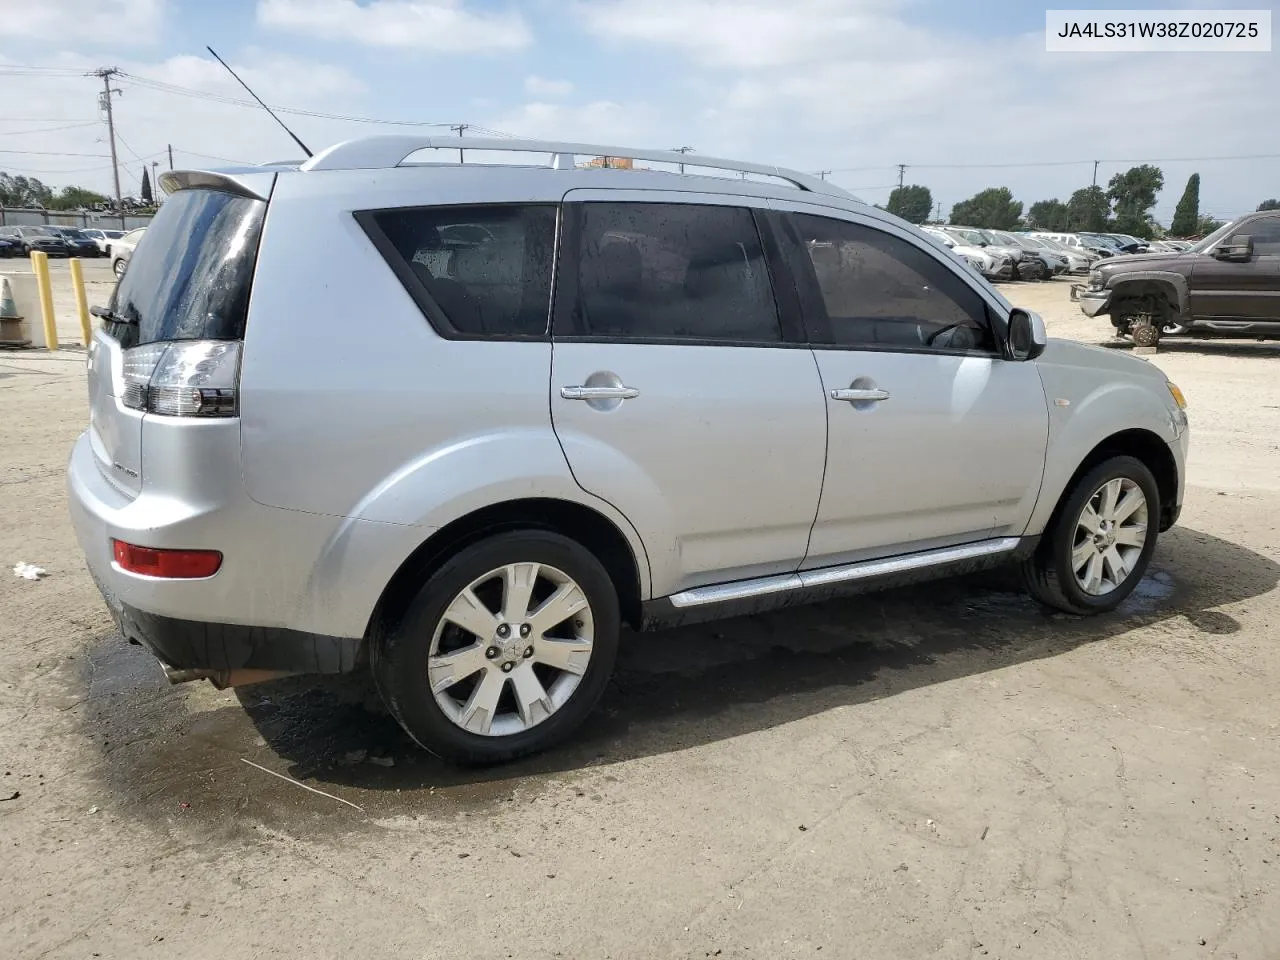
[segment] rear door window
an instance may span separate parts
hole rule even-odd
[[[587,202],[567,206],[573,220],[570,257],[561,271],[567,283],[576,281],[577,291],[566,291],[562,307],[558,296],[557,337],[607,338],[629,341],[699,341],[709,343],[776,343],[783,338],[762,242],[751,210],[739,207],[687,204]],[[577,262],[576,272],[566,264]]]
[[[240,339],[244,334],[251,285],[266,206],[265,201],[210,189],[180,190],[168,198],[141,237],[107,307],[115,322],[108,321],[106,329],[126,346],[160,341],[194,339]]]
[[[526,339],[547,337],[556,228],[555,205],[490,205],[486,206],[443,206],[358,212],[356,218],[435,329],[443,336],[470,339]]]

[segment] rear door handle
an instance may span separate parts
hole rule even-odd
[[[877,402],[889,399],[890,395],[888,391],[877,388],[844,388],[831,390],[830,395],[833,400],[852,402]]]
[[[622,385],[616,386],[562,386],[559,393],[563,399],[588,401],[597,400],[620,400],[633,399],[639,396],[640,390]]]

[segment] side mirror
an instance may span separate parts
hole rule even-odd
[[[1008,317],[1007,341],[1008,355],[1012,360],[1021,361],[1033,360],[1042,354],[1047,344],[1047,334],[1043,320],[1038,313],[1015,307]]]
[[[1236,235],[1215,249],[1213,254],[1215,258],[1222,261],[1237,262],[1247,262],[1253,259],[1254,249],[1252,236],[1246,235]]]

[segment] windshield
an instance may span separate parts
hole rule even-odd
[[[136,238],[139,242],[111,299],[108,310],[120,316],[125,328],[117,333],[125,347],[163,340],[204,339],[234,339],[243,336],[251,284],[266,202],[208,189],[180,190],[167,200],[144,235]]]
[[[978,245],[993,242],[982,235],[980,231],[969,230],[953,229],[948,232],[954,237],[969,245]]]
[[[1223,238],[1235,227],[1237,221],[1232,221],[1222,226],[1191,246],[1188,251],[1198,253],[1203,252]]]
[[[38,236],[56,236],[57,234],[49,228],[41,226],[23,227],[24,234]]]

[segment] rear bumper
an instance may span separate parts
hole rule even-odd
[[[260,505],[243,495],[238,468],[238,429],[205,424],[203,442],[175,456],[157,456],[143,477],[143,490],[135,497],[119,490],[101,474],[87,431],[75,444],[68,468],[68,503],[73,526],[90,572],[123,634],[151,649],[163,661],[174,668],[218,671],[247,669],[302,673],[346,671],[355,666],[373,607],[397,565],[427,535],[419,529],[315,515]],[[201,579],[162,579],[121,570],[112,557],[112,538],[155,548],[216,549],[223,553],[223,567],[213,576]],[[164,492],[185,489],[184,499]]]

